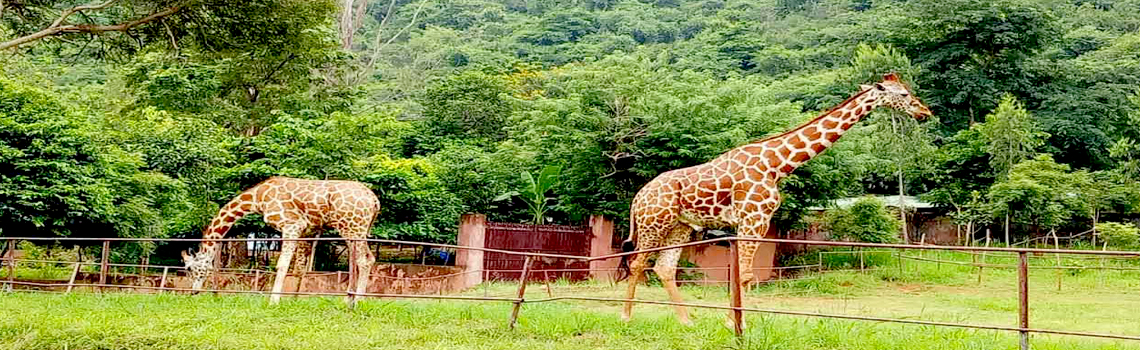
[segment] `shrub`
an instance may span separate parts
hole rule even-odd
[[[1117,248],[1135,248],[1140,247],[1140,230],[1134,224],[1126,223],[1105,222],[1096,224],[1096,228],[1100,235],[1108,245]]]
[[[847,208],[836,208],[828,211],[824,218],[824,227],[836,238],[875,243],[889,243],[896,242],[902,223],[887,210],[883,202],[873,197],[868,196],[860,199]]]

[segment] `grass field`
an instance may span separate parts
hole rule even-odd
[[[694,310],[695,327],[679,326],[668,306],[638,305],[633,320],[629,325],[619,320],[619,303],[585,302],[555,302],[524,305],[518,330],[506,328],[511,304],[456,301],[365,300],[356,310],[346,310],[340,298],[292,298],[271,307],[263,296],[149,295],[76,293],[72,295],[14,293],[0,295],[0,348],[7,349],[450,349],[627,349],[1017,349],[1016,333],[757,314],[749,314],[747,336],[738,342],[724,325],[725,312],[713,310]],[[973,267],[911,262],[902,271],[890,263],[868,272],[826,272],[796,280],[765,285],[747,294],[745,306],[777,309],[1010,326],[1017,320],[1016,274],[1010,270],[987,269],[980,285]],[[1032,327],[1133,335],[1140,335],[1140,272],[1093,273],[1062,270],[1063,290],[1056,291],[1056,270],[1034,270],[1031,275],[1031,323]],[[1033,335],[1033,349],[1140,349],[1140,343],[1062,336]],[[555,283],[549,289],[555,295],[621,297],[625,285]],[[725,305],[725,288],[688,286],[682,289],[688,302]],[[468,295],[510,296],[515,292],[516,284],[494,283],[464,292]],[[660,286],[640,287],[638,299],[667,300]],[[531,285],[527,299],[543,298],[549,293],[544,285]],[[960,256],[934,254],[927,257],[961,261]]]

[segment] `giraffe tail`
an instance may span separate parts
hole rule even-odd
[[[622,242],[622,252],[630,252],[636,250],[637,233],[636,224],[632,214],[630,220],[630,231],[628,238]],[[629,277],[632,274],[629,265],[629,258],[635,254],[622,256],[620,259],[616,281],[622,281]]]

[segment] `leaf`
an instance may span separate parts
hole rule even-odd
[[[517,195],[521,194],[517,191],[508,191],[508,192],[501,194],[493,199],[493,201],[501,201],[506,200],[515,196],[519,196]]]

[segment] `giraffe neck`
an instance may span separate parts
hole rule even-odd
[[[230,201],[226,205],[222,207],[203,233],[203,240],[200,245],[199,250],[202,254],[206,254],[210,257],[214,257],[220,245],[216,240],[224,238],[226,234],[235,223],[247,214],[257,212],[253,202],[254,197],[251,189],[244,192]]]
[[[770,171],[774,171],[777,179],[781,179],[790,174],[797,168],[824,151],[834,143],[848,130],[877,106],[875,95],[866,90],[856,94],[814,119],[784,134],[768,139],[756,142],[761,145],[762,161],[768,163]],[[768,149],[775,152],[766,152]]]

